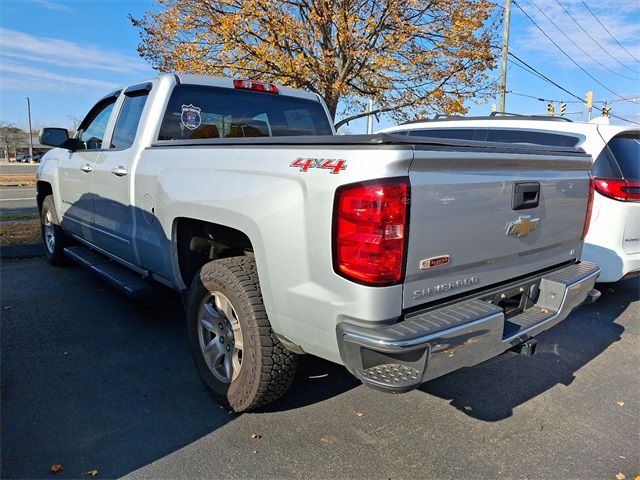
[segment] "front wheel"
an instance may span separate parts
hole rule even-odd
[[[57,266],[63,265],[66,259],[64,252],[65,235],[59,221],[54,202],[53,196],[50,195],[44,198],[40,212],[41,228],[41,232],[45,255],[50,264]]]
[[[274,401],[287,391],[293,381],[297,365],[297,355],[285,348],[272,330],[263,303],[256,268],[255,261],[248,257],[233,257],[214,261],[203,266],[196,276],[189,291],[187,303],[187,323],[191,350],[198,370],[203,380],[217,395],[222,396],[234,411],[239,412],[254,409]]]

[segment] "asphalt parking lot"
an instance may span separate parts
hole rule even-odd
[[[98,470],[97,478],[346,478],[388,479],[411,478],[615,479],[620,472],[629,480],[640,474],[640,279],[599,286],[604,293],[599,302],[576,311],[564,322],[539,337],[538,355],[530,358],[509,354],[432,381],[414,392],[393,396],[363,387],[342,367],[305,355],[293,388],[285,398],[263,411],[236,416],[219,407],[197,377],[187,346],[179,298],[164,290],[143,301],[130,300],[79,267],[54,269],[42,258],[1,261],[1,399],[2,403],[1,474],[3,478],[54,478],[48,468],[55,463],[65,467],[55,478],[82,478],[85,471]]]

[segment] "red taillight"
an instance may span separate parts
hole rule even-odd
[[[337,191],[334,224],[334,263],[337,273],[352,280],[369,285],[379,286],[395,284],[403,279],[408,222],[409,184],[406,180],[393,179],[342,187]]]
[[[636,182],[620,179],[611,179],[595,178],[595,190],[599,193],[609,198],[620,201],[629,202],[640,202],[640,182]]]
[[[588,196],[587,208],[583,230],[581,237],[581,241],[584,240],[588,232],[590,226],[594,196],[594,179],[590,177]]]
[[[234,88],[238,89],[242,89],[255,91],[267,93],[279,94],[278,88],[275,85],[247,80],[233,80]]]

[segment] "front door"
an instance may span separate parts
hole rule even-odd
[[[78,129],[77,139],[82,140],[84,147],[73,152],[69,151],[62,160],[59,169],[59,188],[60,194],[59,213],[63,227],[68,231],[90,242],[94,239],[93,229],[94,219],[94,199],[93,188],[94,170],[102,155],[102,143],[115,102],[116,97],[110,97],[102,100],[95,106],[91,110]]]

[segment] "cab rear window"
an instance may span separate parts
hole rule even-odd
[[[320,102],[285,95],[234,89],[193,85],[177,85],[172,92],[159,132],[158,140],[171,140],[217,138],[258,137],[292,136],[303,135],[332,135],[332,129],[325,111]]]

